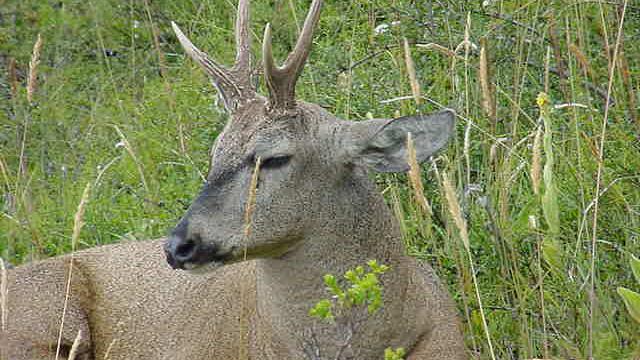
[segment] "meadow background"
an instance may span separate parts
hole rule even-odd
[[[476,359],[640,359],[640,329],[616,291],[621,286],[640,292],[628,262],[640,252],[640,3],[636,1],[539,0],[519,1],[376,0],[326,1],[308,65],[298,84],[298,97],[321,105],[341,117],[353,120],[431,112],[445,106],[458,110],[457,135],[447,150],[421,168],[427,208],[406,174],[376,176],[381,190],[400,220],[410,254],[434,265],[458,303],[469,352]],[[236,0],[175,1],[163,0],[61,0],[0,0],[0,256],[15,264],[67,253],[72,247],[73,217],[87,182],[92,185],[78,248],[164,236],[190,204],[208,169],[208,150],[227,119],[216,101],[216,93],[196,64],[186,58],[171,30],[170,21],[176,21],[199,47],[227,65],[233,61],[233,22]],[[269,20],[273,25],[275,50],[280,59],[290,50],[310,2],[297,0],[254,0],[252,6],[254,53],[257,57],[263,28]],[[38,35],[42,36],[38,64],[31,60]],[[442,176],[446,171],[455,195],[447,197]],[[454,199],[461,205],[458,223],[450,210]]]

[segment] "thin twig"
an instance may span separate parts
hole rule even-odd
[[[343,73],[352,71],[355,68],[389,51],[393,48],[401,46],[398,44],[388,44],[390,45],[385,45],[383,49],[373,52],[361,59],[354,62],[349,66],[341,68],[337,75],[343,74]]]
[[[472,11],[472,12],[483,16],[505,21],[510,23],[516,26],[521,27],[534,34],[538,36],[541,36],[539,31],[533,27],[527,24],[517,21],[510,17],[498,13],[479,11]]]

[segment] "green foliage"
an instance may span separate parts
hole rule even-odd
[[[618,294],[621,296],[630,315],[634,320],[640,323],[640,293],[631,290],[624,287],[618,287],[617,290]],[[632,254],[629,263],[636,281],[640,286],[640,260],[634,256]]]
[[[329,299],[322,299],[309,311],[309,315],[316,318],[329,321],[333,321],[335,319],[332,312],[332,308],[333,304]]]
[[[553,176],[554,168],[554,158],[552,133],[553,131],[551,115],[551,104],[549,96],[546,93],[540,92],[536,100],[540,113],[540,118],[543,122],[544,126],[543,145],[546,160],[544,166],[543,172],[544,190],[542,197],[542,208],[544,217],[548,227],[542,246],[542,250],[545,261],[553,268],[557,270],[562,268],[562,248],[557,238],[560,232],[560,218],[558,200],[558,190]]]
[[[622,297],[629,313],[634,320],[640,323],[640,294],[638,293],[623,287],[619,287],[617,290],[618,294]]]
[[[354,269],[346,271],[343,277],[346,282],[342,287],[334,275],[328,274],[324,275],[324,282],[326,286],[326,290],[331,294],[331,299],[322,299],[309,311],[309,315],[316,318],[328,321],[334,321],[335,317],[333,309],[337,306],[341,312],[347,311],[353,307],[366,306],[369,314],[375,313],[382,306],[382,287],[379,281],[378,276],[383,274],[390,269],[387,265],[378,264],[376,260],[370,260],[367,264],[369,268],[367,271],[363,266],[358,266]]]
[[[340,280],[333,275],[327,273],[323,278],[325,286],[331,297],[327,299],[323,299],[310,309],[309,316],[334,324],[338,334],[346,333],[353,334],[361,323],[369,316],[377,312],[382,305],[382,294],[383,288],[378,278],[390,269],[388,265],[380,264],[373,258],[367,262],[368,270],[363,266],[358,266],[345,272]],[[384,355],[384,360],[403,360],[406,352],[403,348],[394,349],[386,348]],[[349,342],[352,336],[347,336],[345,342]],[[366,308],[366,312],[358,311]]]
[[[386,348],[385,351],[384,356],[384,360],[403,360],[406,353],[404,349],[402,348],[398,348],[394,350],[390,348]]]

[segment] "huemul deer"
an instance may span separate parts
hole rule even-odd
[[[276,65],[272,53],[270,26],[265,29],[262,53],[267,96],[259,96],[253,84],[250,51],[248,0],[240,0],[236,25],[237,58],[232,68],[223,67],[193,45],[174,23],[174,29],[187,54],[203,67],[216,87],[231,118],[213,148],[210,173],[199,196],[166,240],[131,242],[73,253],[73,268],[60,345],[60,357],[65,359],[78,332],[82,330],[78,359],[304,359],[304,336],[315,321],[307,315],[310,308],[325,295],[321,278],[326,273],[340,274],[373,258],[392,268],[383,278],[383,309],[372,315],[351,340],[341,359],[382,359],[385,347],[405,347],[409,359],[465,359],[466,355],[453,302],[430,266],[406,256],[397,223],[368,175],[368,169],[380,172],[407,171],[405,140],[411,132],[419,160],[424,160],[446,144],[454,129],[454,116],[449,110],[432,115],[352,122],[341,120],[315,104],[295,100],[295,86],[310,51],[313,31],[318,21],[322,0],[314,0],[294,49],[281,67]],[[8,322],[2,337],[3,355],[9,359],[52,359],[56,353],[71,259],[70,255],[21,266],[9,271]],[[314,335],[323,354],[333,354],[340,345],[331,324],[314,323]],[[246,206],[252,206],[251,217],[247,216]]]

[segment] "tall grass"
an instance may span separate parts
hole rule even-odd
[[[428,113],[447,106],[459,111],[457,133],[448,150],[408,175],[377,175],[376,180],[387,187],[384,193],[399,218],[409,253],[434,265],[460,306],[468,348],[473,358],[524,358],[631,359],[640,357],[640,331],[614,289],[635,284],[625,259],[640,254],[640,160],[638,105],[640,60],[640,6],[629,1],[499,1],[469,2],[360,0],[326,3],[310,61],[297,87],[298,96],[351,119]],[[199,69],[185,59],[169,28],[170,19],[185,25],[195,42],[227,64],[233,59],[232,33],[235,2],[210,0],[199,3],[166,1],[122,2],[107,0],[67,3],[9,0],[0,11],[0,255],[14,264],[101,244],[160,236],[175,224],[199,189],[208,165],[208,151],[226,119],[215,104],[215,92]],[[254,0],[252,8],[254,36],[269,19],[274,23],[277,57],[286,53],[308,4],[293,0],[269,2]],[[80,183],[93,183],[91,202],[85,207],[85,226],[75,245],[71,241]],[[464,245],[442,185],[445,172],[453,189],[467,233]],[[30,71],[37,34],[42,34],[37,71]],[[535,98],[543,91],[549,96],[542,115]],[[556,207],[557,217],[549,217],[549,203]]]
[[[68,263],[67,280],[65,290],[65,295],[63,305],[58,336],[55,359],[58,360],[60,356],[62,348],[62,340],[68,303],[71,295],[71,291],[74,265],[74,254],[73,252],[76,248],[80,233],[84,225],[84,215],[90,192],[91,186],[90,181],[85,187],[76,212],[74,218],[74,222],[73,231],[71,239],[71,254]],[[75,353],[74,348],[77,348],[82,335],[80,331],[73,343],[71,354]]]

